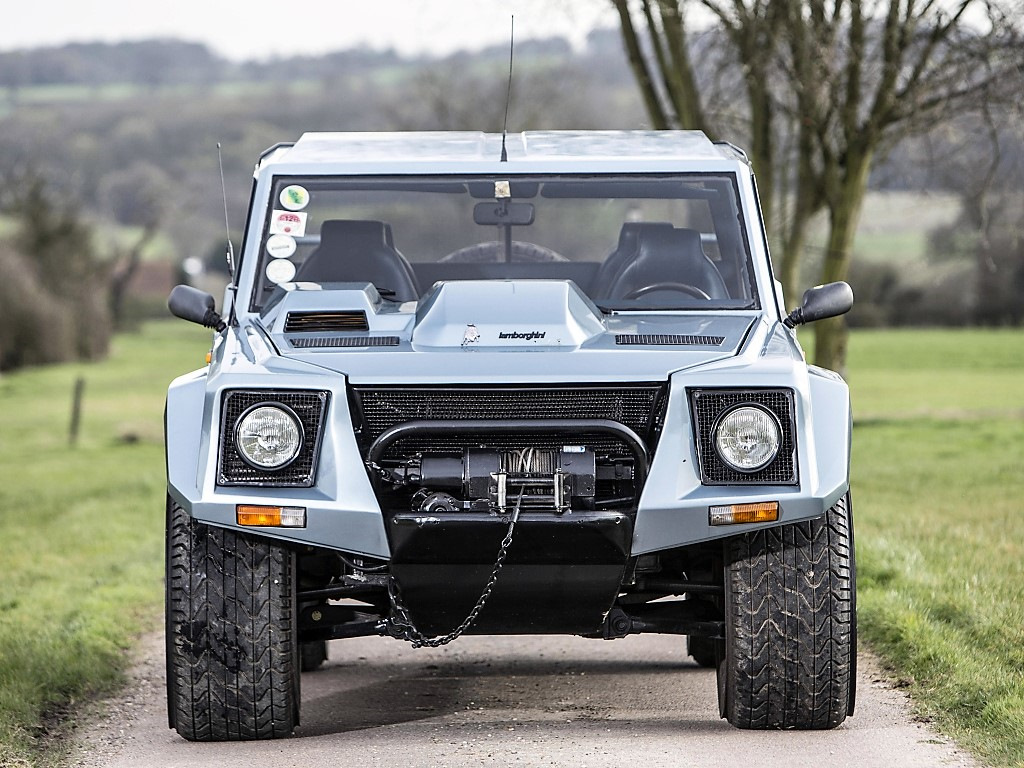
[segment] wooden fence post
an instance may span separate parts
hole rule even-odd
[[[84,392],[85,382],[84,377],[78,377],[75,381],[73,393],[71,420],[69,430],[69,443],[73,448],[77,443],[80,425],[82,402]]]

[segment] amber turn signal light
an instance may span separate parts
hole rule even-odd
[[[292,507],[246,505],[236,505],[236,516],[238,524],[242,526],[304,528],[306,524],[306,508]]]
[[[709,511],[709,521],[711,525],[727,525],[753,523],[773,522],[779,520],[779,503],[775,501],[716,506],[710,506]]]

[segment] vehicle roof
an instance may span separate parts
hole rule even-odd
[[[295,144],[280,144],[264,152],[256,171],[298,175],[444,173],[497,173],[733,171],[748,164],[743,152],[726,143],[712,143],[701,131],[551,131],[510,134],[506,138],[507,162],[501,162],[502,135],[477,132],[351,132],[305,133]]]

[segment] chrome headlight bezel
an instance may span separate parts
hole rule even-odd
[[[712,444],[719,459],[732,470],[745,474],[753,474],[770,465],[778,456],[782,443],[783,432],[780,420],[772,411],[753,402],[744,402],[729,407],[720,414],[712,427]],[[759,443],[763,453],[757,460],[751,463],[744,463],[737,459],[736,453],[730,451],[723,432],[731,426],[730,420],[740,419],[749,415],[761,420],[761,426],[765,427],[765,441]]]
[[[301,421],[292,409],[278,401],[267,401],[250,406],[239,416],[235,424],[233,439],[240,458],[252,467],[258,470],[275,471],[282,470],[297,458],[305,443],[305,436]],[[286,420],[281,423],[294,432],[291,448],[283,452],[284,458],[277,461],[261,461],[255,457],[247,447],[244,432],[247,421],[263,415],[267,418],[278,418],[273,414],[280,414]]]

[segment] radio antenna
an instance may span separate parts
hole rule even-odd
[[[502,136],[502,141],[500,158],[500,162],[507,162],[508,158],[507,154],[506,143],[508,117],[511,94],[513,67],[514,35],[514,16],[512,14],[510,24],[509,72],[508,77],[506,100]]]
[[[237,283],[235,272],[235,257],[230,232],[225,179],[222,158],[221,143],[217,142],[217,151],[225,221],[226,245],[225,257],[227,262],[230,280],[228,288],[231,296],[231,305],[228,314],[228,325],[237,327],[236,309]]]
[[[224,212],[226,239],[226,250],[225,255],[227,262],[229,273],[233,284],[235,275],[235,265],[233,245],[231,240],[227,201],[226,188],[222,157],[221,143],[217,142],[216,146],[217,148],[218,162],[222,192],[222,197]]]

